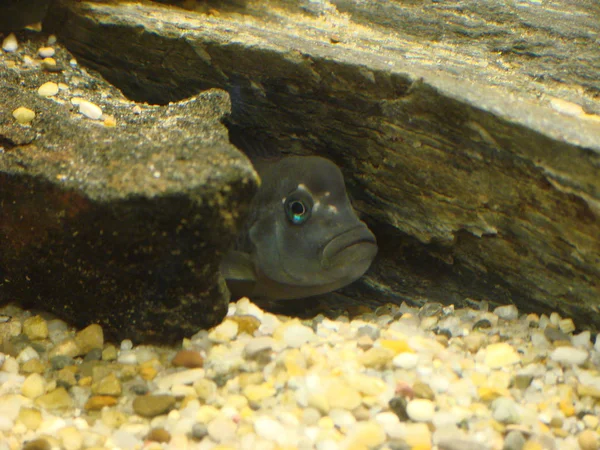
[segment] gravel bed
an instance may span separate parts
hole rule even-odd
[[[520,314],[514,306],[461,310],[430,303],[419,309],[391,304],[353,318],[342,316],[333,321],[320,315],[308,321],[267,313],[245,298],[230,306],[227,318],[219,326],[184,339],[179,348],[104,342],[101,326],[93,325],[77,332],[62,321],[11,306],[0,309],[0,449],[254,449],[432,449],[455,450],[486,449],[598,449],[600,381],[600,343],[592,344],[590,331],[574,334],[573,322],[556,315]]]

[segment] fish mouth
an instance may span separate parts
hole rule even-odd
[[[340,270],[346,278],[358,278],[368,269],[377,252],[377,246],[375,237],[365,224],[361,224],[336,236],[327,243],[322,252],[322,259],[321,266],[327,270]]]

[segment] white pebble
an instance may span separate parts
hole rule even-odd
[[[0,432],[8,432],[12,430],[14,426],[14,421],[8,417],[0,415]]]
[[[14,33],[10,33],[3,41],[2,45],[2,49],[7,52],[15,52],[18,48],[18,42]]]
[[[117,360],[117,362],[121,364],[137,364],[138,362],[136,353],[130,350],[126,351],[120,351]]]
[[[557,348],[550,354],[550,358],[554,361],[558,362],[562,364],[566,364],[581,365],[587,360],[588,356],[588,352],[584,349],[565,346],[562,346]]]
[[[31,122],[35,117],[35,112],[29,108],[23,107],[19,107],[14,110],[12,114],[16,121],[21,124],[27,124]]]
[[[200,368],[195,368],[181,371],[158,377],[154,380],[157,385],[159,389],[165,391],[170,389],[175,385],[189,385],[193,383],[198,380],[203,379],[205,375],[204,369]]]
[[[283,333],[283,340],[286,345],[290,347],[297,348],[314,339],[315,335],[313,330],[310,328],[301,324],[292,324],[288,326],[287,325]]]
[[[502,319],[507,320],[514,320],[518,318],[518,309],[513,305],[504,305],[498,307],[494,309],[494,314],[495,314]]]
[[[407,404],[406,411],[410,419],[416,422],[427,422],[432,420],[435,410],[435,405],[432,401],[425,399],[416,399],[411,401]]]
[[[42,47],[38,49],[38,55],[42,58],[49,58],[54,56],[55,54],[55,49],[52,47]]]
[[[38,88],[38,94],[42,96],[47,97],[56,95],[59,91],[58,84],[53,82],[46,82]]]
[[[407,370],[413,369],[418,365],[419,355],[415,353],[404,352],[397,355],[393,358],[392,363],[394,367],[401,368]]]
[[[47,40],[47,45],[51,46],[57,43],[57,37],[53,34],[49,36]]]
[[[591,335],[590,331],[587,330],[575,335],[572,336],[571,341],[572,345],[576,347],[589,348],[591,347]]]
[[[210,331],[208,336],[211,341],[220,343],[224,343],[232,341],[237,335],[239,330],[239,326],[238,323],[232,320],[227,319]]]
[[[261,416],[255,420],[254,424],[254,428],[257,435],[267,440],[276,442],[282,445],[285,441],[286,430],[280,422],[269,417],[265,416]]]
[[[39,359],[40,357],[37,351],[30,346],[28,346],[22,350],[16,358],[18,362],[22,364],[30,360],[35,359]]]
[[[95,120],[99,120],[102,116],[102,109],[97,105],[86,100],[79,101],[79,109],[80,113],[89,118]]]
[[[137,437],[133,434],[127,431],[119,430],[114,431],[109,440],[104,447],[108,447],[112,446],[125,449],[126,448],[142,448],[143,442]]]
[[[216,443],[222,442],[226,442],[235,439],[236,434],[237,426],[234,421],[230,419],[222,417],[217,417],[209,423],[207,427],[208,434]]]

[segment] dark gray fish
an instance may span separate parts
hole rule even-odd
[[[221,265],[221,270],[234,299],[242,296],[270,300],[278,300],[308,297],[333,291],[353,282],[365,273],[377,253],[377,247],[375,237],[364,223],[360,221],[352,207],[347,195],[341,170],[333,163],[325,158],[310,156],[290,156],[258,169],[262,183],[251,204],[249,217],[234,249],[226,255]]]

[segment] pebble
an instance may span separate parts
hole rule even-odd
[[[589,430],[584,430],[578,435],[577,440],[581,450],[598,450],[598,435],[595,431]]]
[[[15,52],[18,48],[18,42],[16,37],[14,33],[10,33],[9,35],[5,37],[2,43],[2,49],[6,52],[11,52],[9,53]]]
[[[432,420],[435,410],[435,404],[431,400],[423,399],[416,399],[409,402],[406,407],[406,413],[410,419],[416,422],[428,422]]]
[[[517,352],[510,344],[504,343],[496,343],[488,345],[485,349],[485,355],[484,364],[490,368],[496,369],[516,364],[520,362],[521,358]]]
[[[57,83],[51,82],[47,82],[43,84],[38,88],[38,94],[41,96],[48,97],[56,95],[59,91],[59,88]]]
[[[261,416],[256,419],[254,423],[254,429],[257,435],[269,441],[275,442],[281,445],[285,444],[286,429],[281,423],[274,419],[266,416]]]
[[[525,444],[526,440],[522,433],[513,429],[512,431],[508,432],[505,438],[503,446],[503,450],[522,450]]]
[[[28,124],[33,121],[36,115],[34,111],[28,108],[24,107],[17,107],[12,113],[13,117],[18,123],[23,125]]]
[[[518,405],[516,404],[514,400],[510,398],[500,397],[493,401],[491,406],[492,408],[492,417],[496,420],[501,423],[508,424],[519,423],[521,417]]]
[[[137,396],[133,402],[133,409],[136,414],[145,417],[154,417],[166,413],[172,409],[176,401],[175,397],[168,395],[146,395],[142,396]]]
[[[283,330],[276,330],[276,335],[281,333],[281,339],[287,347],[298,348],[305,344],[312,341],[315,337],[314,331],[310,328],[299,323],[292,321],[293,322],[282,325]]]
[[[507,321],[516,320],[518,317],[518,308],[514,305],[503,305],[495,308],[493,312],[500,318]]]
[[[93,103],[86,100],[81,100],[78,105],[80,113],[86,117],[95,120],[101,120],[103,112],[101,108],[97,105]]]
[[[555,349],[550,355],[550,357],[552,360],[564,365],[581,365],[587,360],[588,356],[588,352],[584,349],[566,346],[562,346]]]
[[[36,398],[35,403],[38,406],[48,410],[65,409],[72,408],[74,405],[73,399],[69,395],[67,391],[63,387],[59,387],[48,393]]]
[[[196,351],[192,350],[180,350],[171,361],[172,364],[177,367],[196,368],[202,368],[204,360],[200,353]]]
[[[75,342],[79,349],[80,354],[86,354],[95,349],[102,349],[104,345],[104,340],[103,331],[101,326],[97,324],[92,324],[87,327],[76,333]]]
[[[32,373],[26,378],[21,387],[21,393],[26,397],[32,399],[39,397],[45,393],[46,387],[46,381],[41,375],[36,373]]]
[[[54,56],[55,54],[55,49],[52,47],[42,47],[38,49],[38,55],[42,58],[49,58]]]

